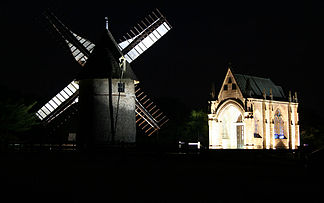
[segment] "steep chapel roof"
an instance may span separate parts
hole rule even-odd
[[[264,78],[247,75],[239,74],[233,74],[238,85],[244,97],[262,98],[263,96],[263,91],[265,90],[266,95],[269,96],[270,94],[270,88],[272,91],[273,98],[278,100],[282,100],[286,98],[283,90],[281,86],[278,86],[273,83],[269,78]]]

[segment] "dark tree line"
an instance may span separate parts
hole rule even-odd
[[[166,125],[159,133],[159,142],[163,145],[172,145],[177,148],[179,141],[186,142],[196,142],[200,141],[203,146],[208,147],[208,119],[206,111],[198,108],[198,110],[192,109],[187,107],[184,103],[177,99],[171,98],[163,98],[158,101],[161,108],[166,114],[170,120]]]
[[[307,144],[310,148],[314,149],[319,149],[324,147],[324,127],[323,123],[324,119],[322,115],[312,109],[308,108],[306,108],[302,106],[299,111],[300,137],[301,141],[301,145]]]
[[[0,141],[2,149],[6,144],[15,142],[19,142],[25,139],[23,136],[25,132],[29,131],[35,126],[39,124],[39,120],[35,114],[33,108],[37,102],[28,102],[24,99],[17,93],[14,94],[10,92],[2,87],[1,89],[3,93],[0,99]]]

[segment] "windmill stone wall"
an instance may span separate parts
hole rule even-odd
[[[80,128],[81,142],[93,145],[103,145],[111,143],[112,139],[112,134],[109,101],[109,83],[107,78],[103,78],[101,79],[89,79],[81,80],[80,83],[79,103],[81,111],[80,112]],[[125,85],[125,91],[120,93],[119,96],[118,88],[119,79],[112,79],[112,93],[113,109],[114,121],[116,125],[115,143],[134,143],[136,139],[135,104],[134,80],[129,79],[123,79],[122,81]],[[116,118],[117,110],[118,106],[118,115]],[[118,103],[118,96],[120,98]]]
[[[119,142],[132,143],[136,142],[136,132],[135,109],[135,93],[134,80],[128,79],[122,79],[122,81],[125,85],[125,91],[119,94],[118,89],[118,83],[120,83],[120,79],[112,79],[113,89],[112,87],[113,93],[113,106],[117,108],[114,109],[114,117],[117,121],[116,122],[116,136],[115,141]],[[116,118],[117,109],[118,107],[118,115]],[[119,102],[117,101],[119,96]]]

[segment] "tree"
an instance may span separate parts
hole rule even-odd
[[[300,122],[300,137],[301,145],[306,144],[308,144],[310,148],[316,149],[323,148],[324,146],[324,129],[322,121],[324,120],[323,116],[313,109],[304,107],[303,105],[299,110]]]
[[[165,97],[157,99],[158,105],[165,111],[166,115],[170,120],[163,126],[159,132],[159,143],[164,146],[179,147],[179,141],[188,142],[196,142],[200,141],[204,146],[208,146],[208,119],[207,115],[204,111],[200,110],[192,110],[186,106],[186,104],[179,100],[174,98]],[[156,135],[151,136],[153,139]]]
[[[11,101],[13,100],[8,100],[0,101],[0,142],[4,143],[17,140],[17,134],[30,130],[31,128],[39,123],[35,113],[31,111],[32,108],[37,102],[27,105],[22,102],[24,101],[16,102]]]
[[[302,128],[300,132],[301,139],[301,143],[303,144],[307,144],[315,149],[321,148],[324,147],[324,128],[321,126],[302,126]]]
[[[186,105],[186,104],[179,100],[179,99],[167,97],[163,97],[161,98],[156,99],[157,103],[157,104],[164,112],[169,119],[169,121],[163,126],[162,127],[158,135],[160,144],[167,147],[171,147],[175,148],[178,147],[178,143],[181,139],[182,142],[186,129],[186,123],[188,122],[188,118],[190,114],[190,110]],[[152,138],[153,138],[157,135],[153,135]]]
[[[208,143],[208,118],[206,113],[201,110],[192,110],[187,123],[186,124],[185,137],[184,139],[189,142],[195,142],[199,141],[205,145]]]

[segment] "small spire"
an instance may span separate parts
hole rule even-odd
[[[272,88],[270,88],[270,99],[273,100]]]
[[[228,65],[228,69],[231,69],[232,71],[232,64],[229,60]]]
[[[295,101],[294,102],[298,103],[297,92],[295,92]]]
[[[108,17],[105,17],[105,27],[107,31],[108,29]]]
[[[250,97],[252,96],[252,89],[250,81],[250,79],[249,77],[246,81],[245,91],[247,96]]]
[[[215,85],[214,81],[213,83],[212,81],[211,88],[211,94],[210,92],[211,96],[211,99],[214,100],[216,96]]]
[[[263,98],[266,99],[266,92],[264,88],[263,91]]]
[[[289,92],[289,102],[291,102],[292,101],[291,92],[290,90]]]

